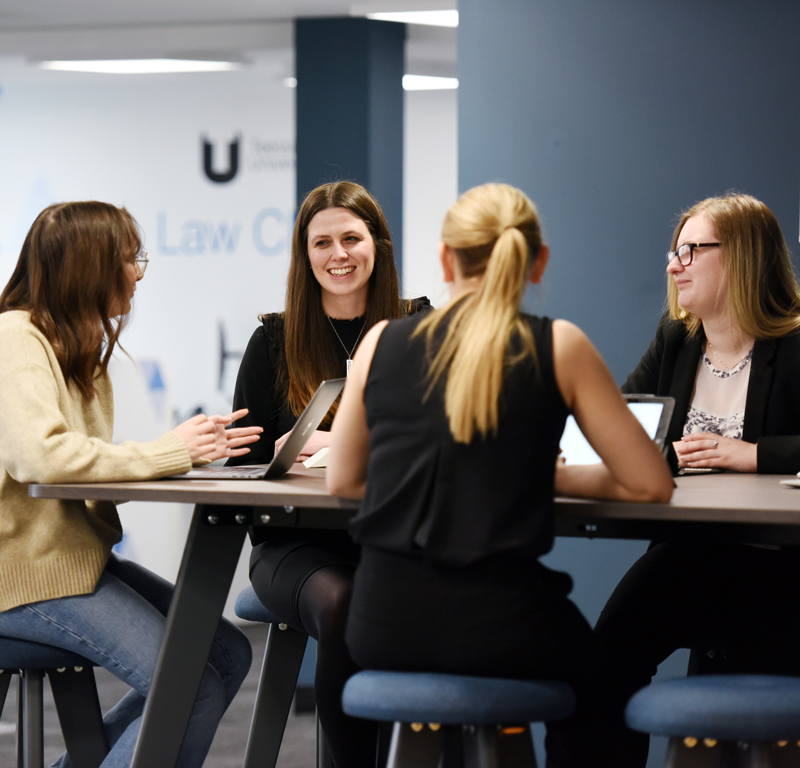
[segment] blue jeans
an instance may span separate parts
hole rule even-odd
[[[0,635],[45,643],[75,652],[101,666],[129,685],[132,689],[103,717],[111,750],[102,768],[126,768],[130,765],[141,722],[143,707],[150,685],[165,628],[165,618],[173,590],[173,585],[140,566],[113,554],[92,594],[43,601],[17,607],[0,613]],[[221,620],[177,763],[180,768],[198,768],[203,764],[219,722],[249,670],[252,654],[248,640],[241,631],[228,621]],[[65,755],[56,765],[66,768],[71,764]]]

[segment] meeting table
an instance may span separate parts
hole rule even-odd
[[[217,627],[225,604],[248,529],[252,526],[339,529],[346,527],[359,504],[332,496],[325,491],[324,470],[308,469],[299,464],[285,476],[271,480],[164,480],[124,483],[63,484],[30,484],[28,493],[34,498],[191,503],[195,507],[167,620],[165,635],[132,764],[133,768],[174,768]],[[630,503],[557,498],[556,503],[556,535],[596,538],[735,541],[763,544],[800,544],[800,489],[780,485],[781,476],[722,474],[677,477],[674,496],[670,503]]]

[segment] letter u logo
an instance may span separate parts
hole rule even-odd
[[[239,145],[240,137],[236,137],[228,146],[228,169],[221,172],[214,171],[213,165],[214,145],[205,137],[203,137],[203,166],[205,174],[211,182],[220,183],[226,183],[232,180],[236,175],[238,171],[239,159]]]

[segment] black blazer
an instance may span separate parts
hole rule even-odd
[[[757,465],[759,473],[778,474],[793,474],[800,471],[800,331],[780,338],[755,341],[745,411],[742,440],[757,444]],[[670,443],[681,439],[692,396],[697,370],[705,339],[702,329],[693,339],[689,340],[684,323],[664,318],[659,326],[656,337],[634,371],[622,387],[624,393],[669,396],[675,397],[675,408],[667,437],[670,446],[668,457],[673,471],[677,471],[677,459]]]

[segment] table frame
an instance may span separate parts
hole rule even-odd
[[[227,481],[175,480],[132,483],[29,485],[30,496],[38,498],[196,503],[167,620],[165,633],[131,768],[173,768],[177,760],[214,637],[227,597],[249,525],[272,527],[344,528],[359,505],[326,494],[322,472],[299,467],[280,479],[269,481]],[[731,475],[680,477],[671,504],[648,504],[566,499],[556,499],[556,535],[596,538],[710,540],[778,544],[800,544],[800,492],[779,485],[777,476]]]

